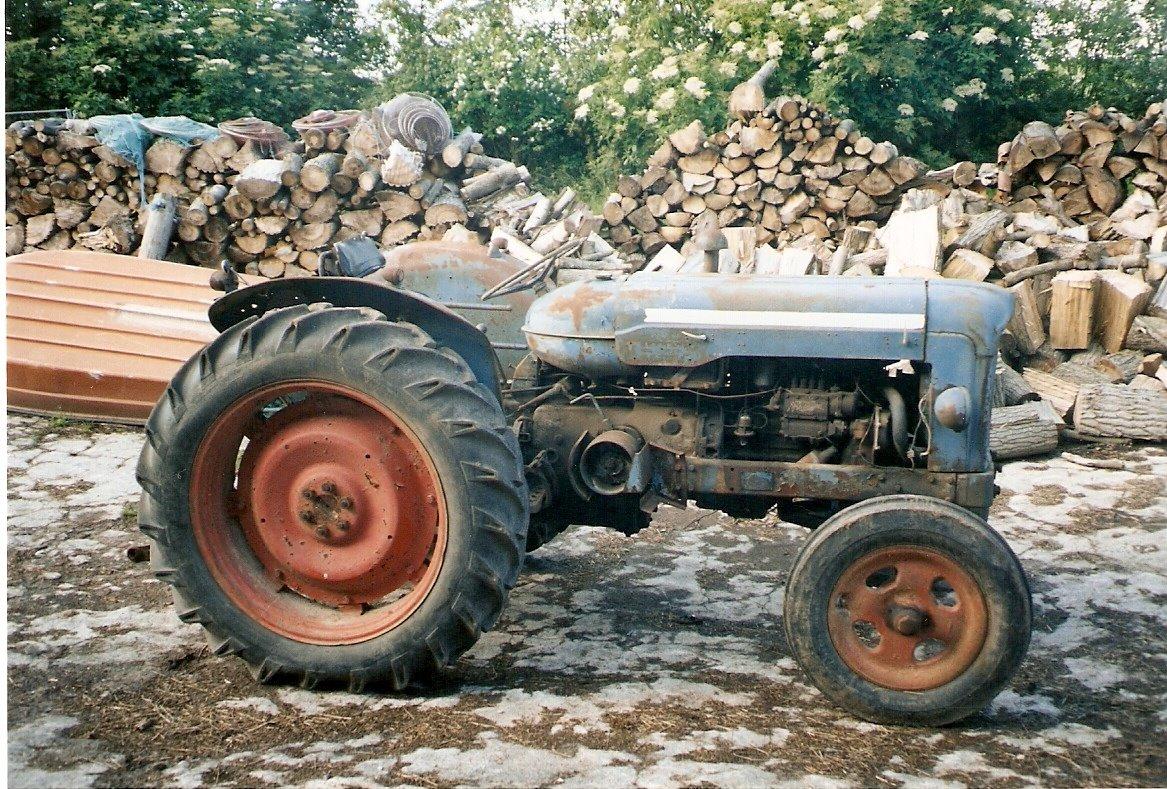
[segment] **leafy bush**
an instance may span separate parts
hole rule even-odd
[[[84,4],[60,0],[8,2],[8,27],[6,31],[7,101],[10,110],[31,110],[68,106],[83,115],[136,111],[145,114],[184,114],[199,120],[221,120],[253,113],[283,125],[318,107],[345,107],[362,103],[373,82],[354,73],[356,65],[377,65],[378,43],[356,24],[356,0],[104,0]]]
[[[84,114],[130,111],[185,114],[204,121],[253,114],[284,124],[316,107],[367,106],[405,89],[430,94],[446,106],[455,122],[483,133],[488,151],[527,164],[541,187],[574,185],[595,202],[610,190],[617,172],[638,166],[670,131],[698,117],[712,130],[725,124],[727,93],[769,57],[780,62],[767,87],[768,94],[801,93],[852,119],[870,136],[895,141],[903,151],[938,166],[960,159],[991,160],[997,146],[1030,119],[1058,121],[1064,111],[1098,101],[1134,113],[1167,95],[1167,0],[565,0],[473,0],[457,3],[381,0],[376,29],[358,24],[357,0],[101,0],[87,5],[63,0],[7,0],[7,96],[10,110],[70,106]]]

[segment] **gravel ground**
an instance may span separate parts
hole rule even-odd
[[[1123,471],[1091,469],[1058,458],[1008,464],[998,479],[1003,490],[990,518],[1019,554],[1033,583],[1037,627],[1028,659],[1014,682],[985,713],[953,728],[930,730],[878,726],[852,719],[828,704],[805,680],[788,653],[780,627],[781,592],[804,531],[773,519],[739,520],[699,510],[663,509],[650,529],[631,539],[602,529],[574,529],[533,555],[501,621],[427,696],[364,696],[255,685],[240,662],[209,655],[198,628],[177,621],[164,588],[126,550],[144,543],[134,526],[134,468],[140,432],[9,416],[8,602],[9,782],[13,787],[145,785],[479,786],[894,786],[1167,785],[1167,448],[1105,450],[1128,465]]]

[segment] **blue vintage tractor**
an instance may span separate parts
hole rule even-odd
[[[876,721],[939,725],[960,719],[984,707],[1013,676],[1029,644],[1032,608],[1025,574],[1007,544],[984,522],[995,490],[988,446],[990,382],[1012,295],[995,286],[937,279],[635,274],[566,285],[543,293],[498,285],[524,281],[521,263],[483,248],[424,242],[373,255],[368,275],[280,280],[228,292],[210,310],[220,336],[182,367],[152,414],[139,467],[141,527],[154,542],[155,573],[170,584],[181,618],[204,625],[216,653],[245,659],[260,680],[399,689],[423,683],[456,659],[496,622],[526,555],[572,523],[606,526],[630,535],[645,527],[658,504],[696,505],[756,518],[776,506],[783,517],[816,526],[788,578],[783,618],[791,652],[822,692],[854,714]],[[341,271],[360,271],[360,249],[338,249]]]

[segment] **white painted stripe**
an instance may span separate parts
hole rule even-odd
[[[893,331],[905,331],[924,330],[926,317],[922,314],[905,313],[809,312],[785,311],[741,311],[673,308],[645,308],[645,324],[686,328],[714,327],[733,328],[750,328],[761,327],[781,329],[795,328],[850,329],[879,329]]]

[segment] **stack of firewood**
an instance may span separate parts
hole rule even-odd
[[[823,270],[848,226],[864,220],[879,224],[890,215],[902,191],[918,184],[926,169],[918,160],[900,154],[891,142],[875,142],[861,133],[852,120],[837,120],[823,109],[797,97],[781,97],[767,104],[760,112],[743,113],[723,130],[708,134],[698,120],[668,136],[640,174],[622,176],[602,208],[607,235],[626,259],[637,266],[670,246],[665,258],[687,257],[693,249],[708,246],[711,229],[753,227],[755,243],[780,248],[795,245],[814,252]]]
[[[292,142],[276,128],[251,119],[229,128],[258,129],[263,133],[228,133],[190,146],[159,136],[145,150],[147,196],[166,195],[175,209],[174,244],[164,253],[168,259],[213,267],[228,259],[239,271],[268,277],[307,276],[318,270],[322,253],[331,245],[360,234],[374,239],[383,247],[446,237],[488,244],[492,237],[513,256],[548,268],[547,275],[572,279],[571,271],[623,270],[611,247],[594,233],[599,223],[569,188],[553,199],[532,191],[528,169],[483,153],[480,135],[468,129],[452,136],[443,110],[427,98],[406,96],[365,113],[314,113],[298,125],[301,138]],[[76,245],[122,253],[136,249],[144,230],[135,165],[101,144],[85,120],[15,123],[7,130],[9,211],[6,217],[8,255],[33,247],[63,249]]]
[[[15,122],[8,128],[5,138],[6,160],[6,254],[15,254],[26,248],[63,249],[78,245],[90,245],[128,251],[138,244],[138,234],[131,216],[138,206],[140,183],[132,163],[97,141],[87,123],[59,118]],[[147,180],[147,187],[157,188],[157,177]]]

